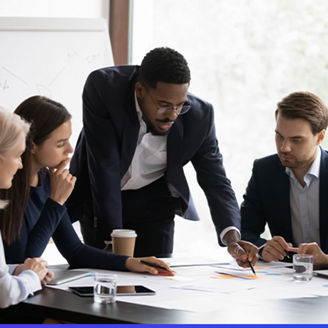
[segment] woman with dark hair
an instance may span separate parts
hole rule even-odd
[[[71,116],[64,106],[50,99],[40,96],[35,96],[29,98],[19,105],[15,112],[32,125],[28,136],[26,149],[22,157],[24,167],[14,179],[12,188],[1,198],[11,199],[10,205],[6,209],[2,215],[4,230],[3,236],[6,258],[8,263],[18,263],[29,257],[41,256],[51,236],[59,251],[66,259],[72,268],[85,267],[118,270],[128,270],[138,272],[148,272],[152,274],[157,274],[158,270],[142,263],[136,258],[112,254],[81,243],[73,228],[64,203],[72,192],[76,180],[65,167],[69,161],[69,155],[73,150],[69,141],[71,134]],[[171,269],[162,261],[154,257],[144,258],[159,265],[163,266],[173,274]],[[10,222],[15,221],[15,227]]]

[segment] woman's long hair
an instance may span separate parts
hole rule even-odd
[[[67,121],[71,119],[71,115],[63,105],[48,98],[41,96],[34,96],[27,99],[20,104],[14,112],[32,125],[26,139],[26,149],[22,156],[23,169],[19,170],[16,174],[13,180],[11,189],[0,191],[0,199],[10,200],[10,203],[0,215],[0,225],[3,239],[7,244],[11,244],[19,236],[28,201],[30,191],[31,175],[31,152],[33,145],[41,145],[44,141],[50,137],[51,132]]]

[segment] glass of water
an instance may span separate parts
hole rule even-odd
[[[296,254],[294,255],[293,256],[293,267],[294,271],[293,276],[294,280],[299,281],[308,281],[312,279],[313,271],[313,257],[312,255],[304,254]]]
[[[96,272],[95,274],[94,291],[94,301],[97,303],[107,304],[112,303],[116,301],[117,277],[117,275],[109,273],[100,272]]]

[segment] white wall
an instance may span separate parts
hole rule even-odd
[[[0,0],[0,17],[38,17],[61,18],[101,18],[108,22],[109,12],[109,0]],[[87,64],[74,75],[73,70],[66,74],[71,74],[70,79],[67,80],[66,91],[69,84],[69,80],[74,81],[79,76],[73,88],[76,90],[75,94],[79,98],[74,98],[73,102],[65,101],[57,95],[56,96],[44,89],[39,90],[29,89],[27,97],[36,94],[41,94],[60,102],[69,110],[72,115],[73,131],[71,139],[72,145],[75,146],[76,141],[82,126],[82,101],[81,97],[84,81],[87,75],[93,70],[107,65],[109,66],[113,64],[112,58],[109,60],[100,61],[96,53],[94,63],[91,69]],[[25,57],[20,53],[15,52],[12,59],[12,67],[23,65],[27,66],[29,64],[28,56]],[[55,48],[52,55],[58,59],[56,65],[69,66],[59,57],[71,57],[71,53],[66,55],[62,50]],[[0,98],[0,105],[12,111],[25,97],[21,99],[19,92],[17,97],[18,103],[5,101]],[[106,43],[101,47],[92,48],[89,43],[84,45],[85,50],[95,51],[100,49],[106,49],[107,45]],[[2,63],[0,62],[0,86],[5,79],[1,70]],[[109,56],[106,51],[107,58],[111,57],[111,46],[104,36],[103,40],[108,42]],[[69,58],[69,62],[74,60],[74,65],[78,68],[78,59],[73,59]],[[48,67],[44,70],[38,66],[39,71],[48,71]],[[56,51],[61,52],[61,56],[56,57]],[[83,47],[83,40],[80,41],[81,47]],[[43,63],[49,63],[46,58]],[[76,54],[75,48],[73,55]],[[8,50],[14,52],[14,49]],[[29,61],[35,63],[35,60]],[[37,77],[40,73],[35,74]],[[50,45],[47,49],[51,49]]]
[[[40,17],[72,17],[95,18],[108,18],[109,8],[109,0],[0,0],[0,17],[3,16]]]

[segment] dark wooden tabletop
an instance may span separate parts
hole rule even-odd
[[[66,291],[55,289],[45,288],[44,290],[17,306],[17,310],[24,312],[33,311],[48,317],[79,323],[131,323],[154,324],[194,324],[205,323],[209,324],[240,323],[259,323],[274,324],[278,323],[283,324],[328,323],[328,297],[289,299],[282,300],[266,301],[256,304],[253,303],[249,305],[245,304],[245,299],[241,303],[236,296],[236,299],[231,305],[231,311],[226,311],[226,306],[220,310],[220,304],[218,304],[217,310],[205,313],[199,313],[146,306],[117,301],[116,303],[105,305],[94,303],[92,297],[81,297]]]

